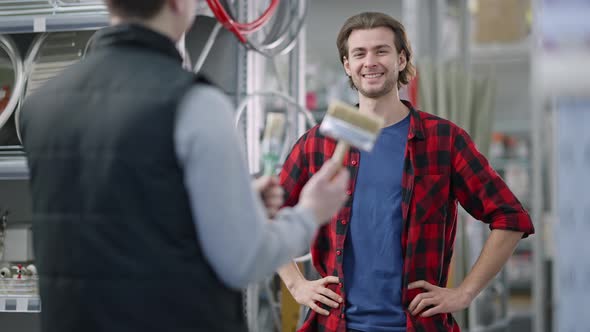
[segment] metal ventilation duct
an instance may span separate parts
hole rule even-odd
[[[0,35],[0,146],[4,146],[19,145],[14,120],[14,112],[18,108],[24,85],[24,74],[22,58],[13,40],[6,36]]]
[[[26,59],[26,84],[24,90],[24,96],[25,98],[34,92],[49,80],[61,73],[63,70],[77,62],[84,57],[88,43],[95,31],[73,31],[69,32],[63,32],[47,33],[39,35],[33,42]],[[20,113],[20,109],[16,114],[16,118],[17,124]],[[21,134],[17,131],[19,139]]]

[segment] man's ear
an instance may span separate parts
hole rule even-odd
[[[344,69],[347,75],[347,76],[351,76],[351,74],[350,65],[348,60],[346,56],[344,56],[343,59],[343,63]]]
[[[407,62],[407,58],[406,54],[404,50],[402,50],[399,55],[398,60],[398,65],[400,73],[402,71],[406,68]]]
[[[166,0],[166,2],[169,7],[173,12],[178,13],[182,12],[183,9],[184,11],[184,5],[183,0]]]

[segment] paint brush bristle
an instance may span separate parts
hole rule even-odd
[[[342,102],[335,101],[330,104],[327,113],[327,115],[338,119],[358,128],[366,131],[370,133],[378,134],[384,125],[384,122],[382,118],[371,114],[361,114],[356,107],[354,107]]]
[[[282,113],[271,112],[267,114],[266,121],[266,125],[264,133],[264,137],[263,140],[278,139],[280,140],[283,136],[285,124],[285,115]]]
[[[286,119],[285,114],[272,112],[267,114],[266,121],[266,125],[262,142],[262,151],[263,173],[265,175],[271,175],[275,173],[277,164],[278,164],[280,156],[281,145],[285,128],[285,123]]]

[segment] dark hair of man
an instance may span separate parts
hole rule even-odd
[[[105,0],[111,14],[124,18],[147,19],[151,19],[161,10],[164,5],[166,0]]]

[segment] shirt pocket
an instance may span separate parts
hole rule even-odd
[[[413,197],[412,201],[413,205],[414,218],[416,222],[421,224],[426,223],[444,223],[447,218],[448,211],[449,193],[450,179],[448,175],[434,174],[424,174],[422,175],[416,175],[414,184]]]

